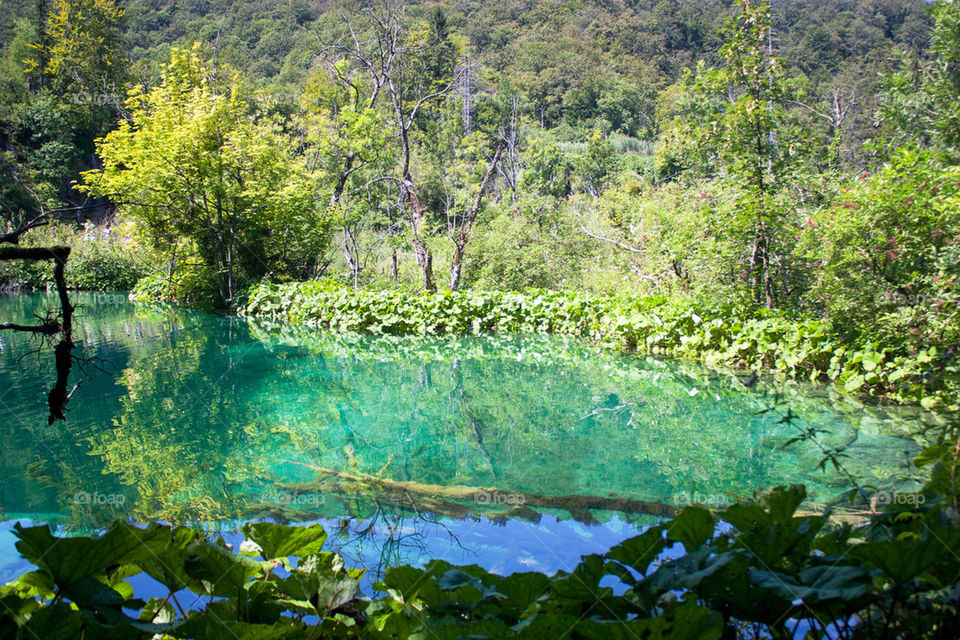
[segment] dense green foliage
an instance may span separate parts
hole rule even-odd
[[[34,231],[24,237],[20,244],[26,247],[41,246],[70,246],[72,250],[66,269],[66,278],[72,288],[103,291],[129,291],[148,273],[152,271],[155,257],[144,251],[131,237],[130,225],[123,224],[105,228],[91,225],[78,229],[72,224],[57,223]],[[41,289],[53,286],[53,266],[48,262],[0,261],[0,289],[23,287],[33,289]]]
[[[797,513],[806,493],[801,486],[775,488],[757,503],[739,503],[715,514],[696,505],[599,555],[585,556],[574,570],[550,576],[530,572],[501,577],[476,566],[457,567],[437,560],[423,567],[391,566],[374,586],[380,595],[373,601],[360,593],[363,570],[347,568],[339,555],[321,550],[327,536],[321,526],[291,527],[265,522],[247,523],[239,553],[194,529],[152,525],[144,530],[119,521],[99,537],[56,538],[46,526],[16,528],[18,551],[38,568],[1,588],[3,630],[12,637],[71,638],[94,634],[118,638],[170,637],[175,638],[499,638],[508,637],[793,638],[801,628],[806,638],[953,638],[960,585],[960,563],[954,551],[960,541],[944,480],[950,473],[940,466],[931,483],[911,501],[886,506],[860,527],[830,523],[829,514]],[[145,573],[169,590],[167,598],[138,599],[127,578]],[[175,594],[184,590],[208,600],[186,611]]]
[[[140,239],[157,253],[149,288],[158,296],[232,303],[239,289],[262,278],[301,279],[332,273],[358,284],[433,288],[433,268],[450,268],[450,288],[584,288],[595,291],[695,292],[706,297],[790,308],[803,304],[812,268],[825,257],[798,251],[797,224],[833,206],[854,172],[870,169],[907,141],[948,150],[953,137],[955,6],[938,2],[931,13],[920,0],[890,0],[877,4],[788,0],[775,6],[703,2],[469,4],[325,5],[309,1],[180,3],[163,7],[138,0],[58,0],[52,3],[7,0],[0,30],[6,37],[0,72],[12,89],[0,105],[0,211],[8,229],[49,214],[102,221],[117,213],[138,220]],[[397,54],[372,65],[370,43],[388,44]],[[491,184],[481,180],[487,162],[494,170]]]
[[[325,282],[260,285],[251,291],[241,313],[292,322],[301,322],[342,332],[362,331],[400,335],[441,335],[446,333],[525,332],[550,333],[580,336],[622,349],[703,360],[711,366],[780,371],[784,376],[834,381],[846,393],[866,391],[906,401],[919,401],[927,408],[954,408],[959,369],[952,352],[944,352],[934,346],[918,351],[892,334],[884,340],[847,340],[822,320],[793,318],[780,313],[654,297],[608,296],[542,291],[521,293],[471,292],[405,294],[398,292],[353,289]]]
[[[916,346],[926,343],[956,344],[958,339],[956,276],[959,264],[954,230],[960,228],[960,173],[957,166],[943,166],[932,159],[930,152],[902,149],[896,153],[887,166],[869,180],[855,185],[841,195],[839,203],[812,216],[803,235],[808,253],[818,257],[818,269],[807,295],[813,308],[821,307],[838,324],[852,330],[858,327],[874,325],[876,332]]]

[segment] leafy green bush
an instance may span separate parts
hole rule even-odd
[[[221,301],[215,278],[210,274],[211,269],[201,264],[190,264],[182,263],[172,276],[160,273],[149,274],[136,282],[130,296],[134,302],[145,304],[159,302],[184,304],[204,308],[213,308]]]
[[[893,156],[889,164],[876,175],[855,184],[835,206],[824,210],[807,224],[804,243],[809,254],[820,266],[819,273],[808,295],[813,304],[825,310],[828,317],[853,332],[867,328],[920,345],[933,343],[943,347],[953,346],[957,339],[956,306],[956,279],[960,257],[957,241],[960,233],[960,168],[942,166],[932,152],[903,148]]]
[[[76,289],[108,291],[113,290],[130,290],[141,276],[147,271],[147,261],[142,254],[142,249],[129,238],[129,226],[122,224],[114,224],[108,234],[103,227],[91,227],[79,229],[72,225],[54,223],[49,226],[36,229],[23,236],[21,242],[23,246],[50,246],[55,245],[70,246],[72,250],[66,268],[66,278],[69,287]],[[0,288],[43,288],[54,285],[52,264],[48,262],[2,261],[0,265]]]
[[[960,543],[955,513],[931,491],[916,494],[906,507],[899,500],[858,527],[832,524],[828,515],[799,511],[806,494],[802,486],[777,487],[756,503],[740,503],[714,513],[696,505],[599,555],[584,556],[576,569],[550,576],[529,571],[501,577],[476,566],[459,567],[433,560],[424,567],[389,567],[374,587],[380,594],[374,601],[361,594],[362,569],[347,568],[341,555],[322,550],[327,533],[318,525],[300,527],[261,522],[246,524],[240,553],[194,529],[153,524],[143,530],[120,520],[100,537],[56,538],[47,526],[15,527],[17,550],[38,568],[0,588],[0,627],[11,637],[205,638],[534,638],[795,638],[801,629],[805,638],[952,638],[960,597],[960,560],[954,551]],[[144,573],[170,591],[166,598],[137,599],[128,578]],[[175,594],[183,589],[210,599],[197,610],[184,610]]]
[[[251,289],[241,314],[309,324],[338,331],[363,331],[398,335],[409,334],[482,333],[500,331],[552,333],[579,336],[627,351],[649,352],[657,355],[699,359],[714,367],[740,367],[756,370],[773,370],[787,377],[834,381],[844,393],[865,392],[901,401],[921,402],[926,409],[952,409],[960,371],[954,359],[937,347],[909,349],[898,340],[847,339],[822,320],[790,317],[782,313],[720,305],[710,306],[653,296],[603,296],[580,293],[531,290],[524,293],[471,291],[409,294],[393,291],[354,290],[331,282],[263,284]]]
[[[465,285],[488,290],[518,290],[531,287],[549,289],[576,288],[583,270],[592,257],[594,246],[570,225],[570,220],[555,211],[556,203],[547,198],[526,197],[512,207],[479,225],[475,238],[467,248],[463,277]]]

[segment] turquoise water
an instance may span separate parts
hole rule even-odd
[[[54,521],[64,530],[93,530],[116,517],[194,522],[230,529],[242,518],[267,517],[297,521],[322,520],[334,533],[333,538],[367,560],[416,561],[430,556],[502,566],[502,570],[562,568],[581,553],[601,551],[654,519],[648,515],[567,508],[529,509],[532,496],[590,496],[679,503],[693,499],[718,506],[760,488],[791,482],[807,484],[813,501],[825,502],[848,488],[847,477],[831,467],[817,469],[823,451],[812,441],[784,446],[800,429],[819,428],[820,447],[846,446],[846,469],[866,485],[884,488],[912,481],[916,472],[908,464],[919,448],[910,435],[925,426],[912,410],[871,407],[819,387],[763,382],[747,390],[736,375],[724,375],[689,364],[615,355],[575,340],[543,336],[408,338],[340,336],[299,327],[281,327],[190,311],[133,307],[122,294],[78,294],[76,342],[84,366],[72,378],[82,382],[69,404],[68,421],[47,426],[46,394],[53,380],[52,349],[23,334],[0,333],[0,413],[3,417],[0,500],[4,518]],[[420,494],[391,491],[392,484],[345,485],[318,473],[317,468],[397,482],[484,489],[472,498],[452,500],[427,486]],[[0,297],[0,319],[21,322],[53,305],[50,296],[22,295]],[[788,408],[798,416],[792,424],[780,421]]]

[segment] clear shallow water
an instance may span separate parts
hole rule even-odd
[[[70,402],[67,422],[47,426],[46,394],[53,380],[51,347],[32,354],[39,343],[24,334],[0,333],[0,504],[5,519],[53,521],[66,530],[94,530],[117,516],[178,522],[207,521],[228,530],[245,517],[324,521],[334,543],[364,562],[417,562],[433,556],[505,571],[570,569],[582,553],[601,552],[655,519],[650,515],[583,510],[569,505],[538,512],[518,508],[536,496],[590,496],[673,502],[694,499],[719,504],[761,488],[792,482],[806,483],[813,500],[822,503],[848,488],[842,474],[816,469],[823,453],[812,442],[783,447],[802,427],[822,428],[821,445],[847,445],[847,469],[864,484],[887,488],[912,479],[907,464],[919,448],[907,435],[924,426],[911,410],[868,407],[813,386],[743,388],[737,379],[687,364],[613,355],[575,340],[541,336],[406,338],[345,336],[179,310],[136,308],[121,295],[80,294],[76,334],[79,355],[85,359],[83,382]],[[318,476],[317,467],[358,476],[377,474],[388,481],[414,483],[416,508],[397,509],[395,485],[346,486]],[[21,322],[54,303],[51,297],[28,295],[0,297],[0,319]],[[422,485],[485,488],[474,500],[448,500]],[[8,526],[0,528],[1,573],[13,568]],[[502,515],[523,516],[496,520],[470,518],[492,505]],[[780,408],[767,413],[774,388],[783,392]],[[788,407],[799,417],[793,424],[779,422]]]

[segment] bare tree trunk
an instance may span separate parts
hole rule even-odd
[[[472,99],[471,92],[471,65],[468,53],[464,60],[464,72],[462,77],[463,81],[461,95],[463,104],[462,109],[462,113],[464,121],[465,133],[467,134],[471,133],[472,127],[472,107],[471,103]]]
[[[451,291],[457,291],[459,287],[464,249],[468,241],[473,224],[479,212],[484,194],[491,182],[503,149],[500,145],[491,159],[472,206],[465,216],[460,229],[453,234],[453,241],[454,247],[451,265],[451,272],[450,287]]]
[[[413,232],[412,242],[416,259],[422,271],[423,286],[426,291],[433,293],[437,291],[434,279],[433,270],[433,259],[432,252],[428,246],[424,243],[421,237],[422,225],[422,211],[419,207],[419,203],[414,193],[411,190],[411,220]]]
[[[437,290],[434,280],[432,264],[432,252],[422,239],[423,211],[411,180],[405,178],[403,186],[407,193],[412,233],[412,242],[416,259],[422,271],[423,286],[426,291],[433,293]]]
[[[768,239],[764,236],[763,264],[765,304],[766,308],[772,309],[774,305],[773,292],[773,279],[770,261],[770,253]]]
[[[433,270],[433,258],[431,249],[418,240],[415,243],[415,251],[418,263],[421,267],[423,278],[423,287],[425,291],[432,293],[436,293],[437,289],[434,279]]]
[[[519,157],[518,148],[519,128],[518,124],[519,120],[518,109],[519,111],[519,100],[515,95],[511,100],[511,106],[510,129],[507,138],[508,160],[507,172],[509,175],[508,182],[511,192],[513,201],[517,202],[519,198],[517,190],[517,183],[519,175],[518,165]]]
[[[360,267],[359,254],[357,247],[356,239],[345,224],[342,229],[343,241],[343,248],[344,256],[350,269],[354,288],[358,287]]]
[[[451,291],[457,291],[459,288],[459,284],[461,275],[463,251],[463,247],[459,245],[455,244],[454,247],[451,265],[451,272],[450,287]]]
[[[764,226],[762,222],[755,225],[754,239],[750,262],[751,278],[751,287],[754,298],[758,304],[762,302],[766,308],[772,309],[774,305],[773,294],[773,287],[769,251],[769,240],[766,234]]]
[[[72,339],[72,315],[74,308],[70,302],[65,279],[65,265],[70,253],[70,248],[54,249],[54,274],[61,310],[61,340],[55,348],[55,363],[57,375],[56,382],[48,395],[48,404],[50,412],[47,424],[52,424],[56,419],[65,420],[66,405],[72,393],[67,391],[69,377],[72,366],[72,350],[74,346]]]

